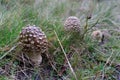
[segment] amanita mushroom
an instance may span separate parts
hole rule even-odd
[[[101,42],[103,35],[101,31],[99,30],[95,30],[97,31],[93,31],[91,35],[93,39],[99,41],[97,42]]]
[[[80,32],[80,21],[77,17],[73,16],[69,16],[71,17],[68,17],[64,23],[64,27],[66,31],[73,32]]]
[[[37,65],[39,65],[41,63],[42,59],[42,58],[41,54],[46,52],[48,49],[48,44],[46,36],[42,30],[38,27],[37,28],[34,24],[33,26],[29,25],[27,27],[23,28],[20,34],[19,41],[21,44],[23,48],[22,50],[24,54],[25,53],[29,58],[30,60],[31,58],[31,62],[32,61]]]
[[[93,39],[98,41],[99,42],[104,42],[104,41],[109,39],[111,35],[109,34],[107,30],[95,30],[97,31],[93,31],[91,35]]]

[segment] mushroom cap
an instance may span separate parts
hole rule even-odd
[[[29,25],[27,27],[23,28],[20,34],[19,41],[23,47],[23,49],[26,53],[26,51],[30,52],[31,51],[43,53],[47,50],[48,46],[48,44],[46,36],[42,30],[38,27],[37,28],[34,24],[33,26]]]
[[[64,27],[66,31],[79,32],[80,32],[80,21],[77,17],[73,16],[69,16],[71,17],[68,17],[64,23]]]
[[[95,30],[97,31],[93,31],[91,35],[93,39],[100,41],[101,41],[101,40],[103,36],[103,32],[102,34],[101,30]]]

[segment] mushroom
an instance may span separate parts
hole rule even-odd
[[[22,49],[23,53],[24,53],[28,56],[31,61],[35,63],[35,65],[39,65],[42,61],[42,57],[41,54],[46,52],[48,49],[48,42],[46,36],[42,30],[38,27],[37,28],[34,24],[33,26],[29,25],[24,28],[22,30],[19,37],[19,41],[23,48]]]
[[[93,39],[99,41],[97,42],[102,42],[102,39],[103,35],[101,31],[99,30],[95,30],[97,31],[93,31],[91,35]]]
[[[93,31],[91,35],[93,39],[99,41],[97,42],[102,42],[107,41],[110,37],[111,36],[107,30],[95,30],[97,31]]]
[[[64,27],[66,31],[73,32],[80,32],[80,22],[78,18],[74,16],[69,16],[71,17],[68,17],[64,23]]]

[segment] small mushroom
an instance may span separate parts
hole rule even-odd
[[[22,48],[23,53],[27,54],[27,55],[31,61],[35,63],[37,65],[38,65],[42,62],[42,58],[41,54],[46,52],[48,49],[48,44],[46,36],[42,30],[38,27],[37,28],[34,24],[33,26],[29,25],[27,27],[23,28],[21,32],[19,37],[19,41],[21,44],[23,48],[23,50]]]
[[[93,31],[91,35],[93,39],[99,41],[97,42],[102,42],[102,43],[108,40],[109,40],[110,36],[111,36],[107,30],[95,30],[97,31]]]
[[[73,16],[69,16],[71,17],[68,17],[64,23],[64,27],[66,31],[73,32],[80,32],[80,21],[77,17]]]
[[[91,35],[93,39],[98,41],[99,42],[103,41],[102,40],[103,35],[101,31],[99,30],[95,30],[97,31],[93,31]]]

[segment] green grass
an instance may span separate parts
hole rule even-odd
[[[1,4],[0,5],[0,57],[2,57],[6,52],[6,48],[12,48],[17,42],[15,41],[19,35],[20,30],[21,31],[22,27],[24,27],[29,24],[39,26],[44,31],[47,36],[48,40],[54,47],[55,48],[50,48],[50,52],[54,57],[56,64],[62,65],[64,62],[64,56],[63,52],[55,35],[54,30],[57,34],[60,40],[65,51],[68,55],[72,52],[72,56],[69,60],[77,76],[78,80],[102,80],[101,74],[102,76],[104,72],[105,79],[103,80],[116,80],[117,78],[117,71],[115,66],[119,64],[120,62],[120,39],[116,39],[117,37],[120,38],[120,19],[116,16],[120,16],[119,7],[120,9],[120,1],[118,0],[102,1],[98,3],[96,0],[91,1],[85,0],[79,0],[81,1],[75,0],[39,0],[42,2],[38,4],[33,1],[35,0],[0,0]],[[108,29],[111,33],[112,35],[110,41],[106,43],[102,46],[97,46],[99,45],[91,40],[90,34],[92,30],[92,29],[87,33],[84,41],[80,40],[79,36],[75,36],[71,38],[67,37],[72,35],[65,32],[64,29],[63,25],[66,18],[70,16],[77,16],[80,20],[82,28],[86,25],[85,20],[87,16],[87,15],[92,14],[92,18],[88,21],[88,27],[92,26],[99,18],[98,24],[97,25],[99,29]],[[0,60],[0,67],[4,66],[4,65],[10,61],[12,61],[12,58],[7,59],[3,58],[5,59]],[[68,69],[67,76],[70,80],[74,80],[74,78],[69,68]],[[4,77],[0,77],[0,80],[7,80],[7,76],[2,76]],[[11,74],[14,74],[14,72],[11,71]],[[61,67],[55,67],[58,69]],[[118,32],[116,31],[114,30],[118,30]]]

